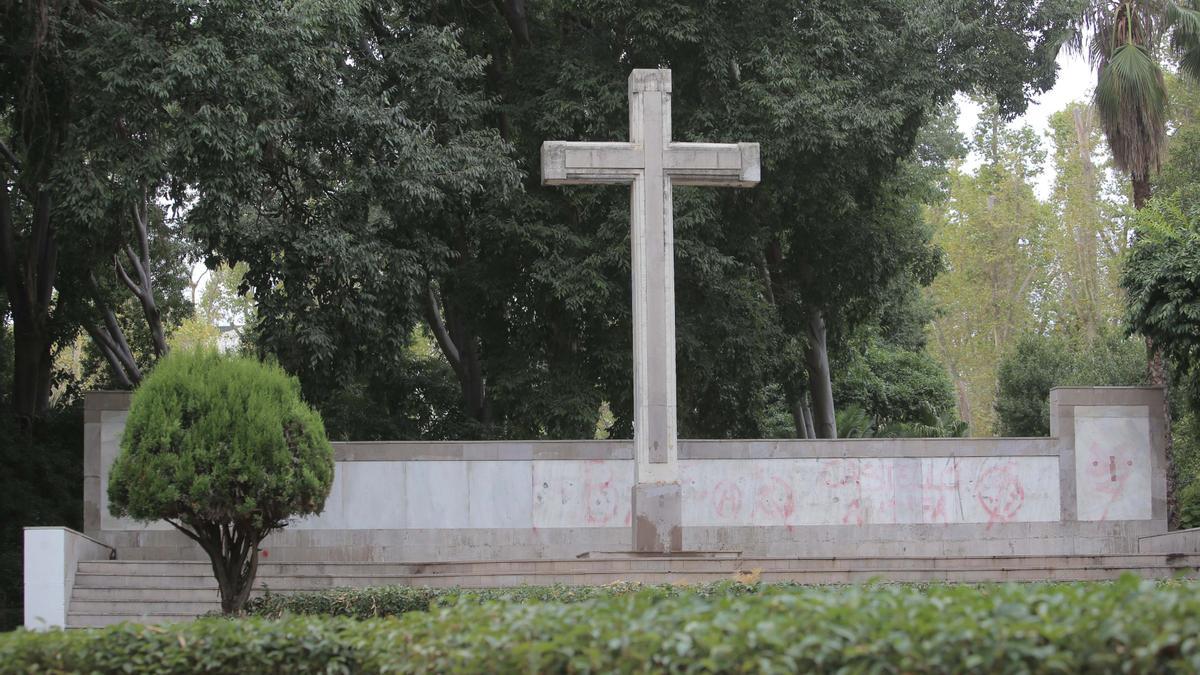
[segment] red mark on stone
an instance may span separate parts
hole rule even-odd
[[[928,476],[922,480],[922,509],[925,522],[936,523],[947,523],[951,521],[947,506],[948,497],[953,496],[957,499],[960,483],[959,467],[957,458],[951,458],[949,462],[943,464],[940,469],[932,467]]]
[[[1025,495],[1023,485],[1013,472],[1010,464],[993,465],[982,472],[976,485],[976,495],[978,500],[988,517],[988,529],[994,524],[1011,522],[1023,506]]]
[[[1105,521],[1113,504],[1123,496],[1126,485],[1133,473],[1133,460],[1125,448],[1109,449],[1101,448],[1097,442],[1093,442],[1088,451],[1091,462],[1086,472],[1089,486],[1096,492],[1107,498],[1100,519]]]
[[[793,512],[795,507],[793,490],[787,481],[777,476],[770,476],[768,480],[761,483],[757,491],[755,508],[769,517],[786,521]]]
[[[584,514],[586,522],[591,525],[600,526],[606,525],[618,516],[619,502],[617,492],[613,485],[611,470],[604,466],[602,462],[598,461],[585,466],[583,485]]]
[[[742,496],[741,489],[734,483],[727,481],[719,481],[713,489],[712,504],[714,511],[719,518],[726,519],[736,518],[740,513],[742,505]]]

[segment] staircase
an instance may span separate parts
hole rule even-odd
[[[758,569],[764,582],[789,581],[808,584],[852,583],[873,580],[916,582],[1081,581],[1114,579],[1127,571],[1145,578],[1167,578],[1178,575],[1197,576],[1200,554],[1139,554],[1083,556],[1004,556],[932,558],[910,557],[841,558],[752,558],[715,554],[680,554],[667,557],[604,554],[566,560],[543,560],[377,563],[321,562],[260,564],[254,592],[284,593],[340,587],[362,587],[383,585],[485,587],[558,584],[595,585],[619,581],[653,583],[717,581]],[[68,609],[68,628],[96,627],[127,621],[158,623],[188,620],[219,609],[217,587],[208,562],[187,561],[80,561]]]

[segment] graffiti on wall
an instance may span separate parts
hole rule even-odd
[[[695,460],[682,462],[684,526],[770,526],[970,523],[1049,522],[1061,518],[1057,457],[1032,457],[858,458],[790,459],[761,460],[751,463],[734,460]]]
[[[1149,448],[1149,416],[1145,407],[1127,406],[1092,406],[1076,408],[1075,430],[1077,451],[1075,459],[1078,516],[1080,520],[1119,520],[1151,518],[1151,464]]]

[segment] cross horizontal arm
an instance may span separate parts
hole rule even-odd
[[[542,185],[597,184],[630,184],[644,168],[644,156],[641,148],[631,143],[611,142],[578,142],[548,141],[543,143],[541,150]]]
[[[665,170],[674,185],[693,185],[751,187],[760,182],[760,172],[759,143],[738,143],[726,144],[704,143],[669,143],[664,163]]]

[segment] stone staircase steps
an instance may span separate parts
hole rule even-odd
[[[480,587],[563,584],[596,585],[620,581],[650,583],[680,582],[699,583],[731,578],[738,571],[760,570],[763,582],[789,581],[809,584],[854,583],[874,580],[908,582],[1077,581],[1114,579],[1127,572],[1146,578],[1169,578],[1180,574],[1195,576],[1200,564],[1200,554],[1133,554],[1100,556],[1008,556],[937,558],[897,557],[876,558],[656,557],[618,556],[563,560],[433,562],[427,563],[260,563],[255,592],[285,593],[341,587],[385,586]],[[126,620],[158,623],[183,620],[219,610],[217,587],[206,561],[87,561],[79,564],[69,609],[68,627],[104,626]]]

